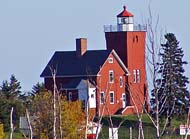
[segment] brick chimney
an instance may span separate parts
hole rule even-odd
[[[80,38],[76,39],[76,53],[77,57],[81,57],[87,50],[87,39],[85,38]]]

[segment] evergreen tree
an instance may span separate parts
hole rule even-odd
[[[166,43],[161,45],[162,46],[162,50],[160,54],[162,60],[161,61],[159,70],[160,76],[160,77],[157,81],[157,86],[159,87],[158,92],[159,110],[161,118],[162,117],[167,117],[169,121],[168,125],[170,125],[171,120],[173,115],[175,115],[179,116],[185,114],[188,106],[189,106],[190,96],[186,86],[189,82],[187,77],[183,75],[185,71],[183,67],[184,64],[187,64],[187,62],[182,60],[183,56],[184,56],[182,48],[179,45],[179,43],[176,38],[174,34],[170,33],[169,33],[165,35]],[[153,89],[152,94],[153,97],[151,101],[154,110],[155,106],[155,96],[154,91]]]
[[[15,75],[11,75],[10,80],[10,82],[6,81],[8,80],[3,81],[1,88],[2,94],[5,98],[6,96],[6,99],[16,99],[21,95],[21,91],[20,88],[21,90],[20,82],[16,79]]]
[[[10,98],[11,98],[10,89],[9,84],[7,80],[6,80],[4,81],[3,82],[1,88],[1,97]]]
[[[41,92],[45,92],[46,91],[44,83],[40,83],[38,82],[37,84],[33,86],[32,90],[32,94],[35,95],[40,93]]]
[[[23,115],[24,113],[24,107],[23,103],[20,99],[21,91],[20,92],[21,87],[20,84],[14,75],[11,75],[10,80],[10,82],[6,81],[8,80],[3,81],[2,85],[0,87],[0,123],[1,121],[4,125],[5,132],[6,131],[8,131],[10,127],[10,122],[9,122],[11,107],[14,107],[13,119],[14,127],[18,128],[19,124],[19,117]]]
[[[10,90],[11,92],[10,93],[16,97],[19,97],[21,95],[21,91],[20,88],[21,90],[20,82],[16,79],[15,75],[11,75],[10,80]]]

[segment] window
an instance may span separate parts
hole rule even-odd
[[[109,58],[108,59],[108,63],[113,63],[113,58],[111,57]]]
[[[134,42],[138,43],[138,36],[136,35],[137,36],[133,36],[133,43],[136,43]]]
[[[123,79],[121,75],[119,78],[119,81],[120,87],[123,87]]]
[[[110,104],[114,104],[114,92],[112,90],[110,93]]]
[[[135,71],[137,71],[137,82],[140,83],[140,70],[139,69]]]
[[[133,17],[129,17],[129,19],[128,19],[130,24],[133,24],[134,20],[133,22]]]
[[[100,92],[100,104],[104,104],[105,102],[105,97],[104,92]]]
[[[128,24],[129,23],[128,18],[122,18],[121,21],[123,24]]]
[[[72,101],[72,92],[69,92],[68,96],[68,100],[71,101]]]
[[[94,94],[91,94],[91,98],[94,98]]]
[[[140,70],[138,68],[137,70],[133,70],[133,74],[134,80],[133,78],[134,83],[140,83]]]
[[[114,74],[113,70],[110,70],[109,73],[109,81],[110,83],[114,83]]]
[[[133,70],[133,82],[136,83],[137,81],[137,77],[136,70]]]

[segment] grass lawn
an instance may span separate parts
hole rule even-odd
[[[19,132],[14,132],[13,135],[13,139],[23,139],[25,138],[21,136],[23,135]],[[5,139],[9,139],[10,137],[10,132],[5,132]]]
[[[114,116],[113,115],[112,120],[114,127],[118,127],[121,122],[123,122],[121,126],[118,131],[118,133],[119,139],[129,139],[130,137],[130,126],[132,129],[132,137],[133,139],[137,139],[138,133],[138,119],[136,115],[131,115],[127,116]],[[154,126],[151,121],[147,115],[143,115],[142,119],[143,123],[143,130],[145,139],[155,139],[156,137],[156,130]],[[173,119],[172,122],[171,126],[168,130],[167,128],[167,134],[162,137],[161,139],[176,139],[183,138],[179,135],[179,131],[178,129],[180,124],[185,123],[185,121],[177,119]],[[99,136],[99,139],[107,139],[109,135],[109,129],[110,121],[108,117],[104,117],[102,121],[103,127]],[[163,125],[160,126],[163,127]]]

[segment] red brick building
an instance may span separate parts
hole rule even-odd
[[[117,24],[116,26],[112,25],[106,26],[104,27],[106,40],[106,45],[108,50],[110,50],[114,49],[124,63],[125,65],[128,69],[130,74],[131,75],[127,77],[127,83],[128,87],[127,89],[130,95],[130,104],[137,107],[138,111],[141,112],[144,105],[147,109],[149,109],[148,100],[148,96],[146,78],[146,71],[145,54],[146,28],[147,27],[139,24],[134,26],[134,15],[126,10],[126,6],[122,7],[124,8],[122,12],[118,15],[117,16]]]
[[[124,11],[117,16],[117,26],[104,26],[105,32],[107,50],[87,50],[87,39],[76,39],[76,51],[60,51],[55,53],[40,76],[44,78],[45,86],[48,90],[53,90],[53,82],[50,67],[56,70],[56,83],[59,90],[66,95],[68,100],[73,101],[78,100],[83,100],[89,107],[96,115],[130,114],[138,112],[142,112],[142,109],[145,105],[148,109],[148,95],[146,82],[145,61],[145,43],[146,31],[144,27],[139,25],[138,27],[134,26],[133,21],[133,15],[127,11],[124,6]]]

